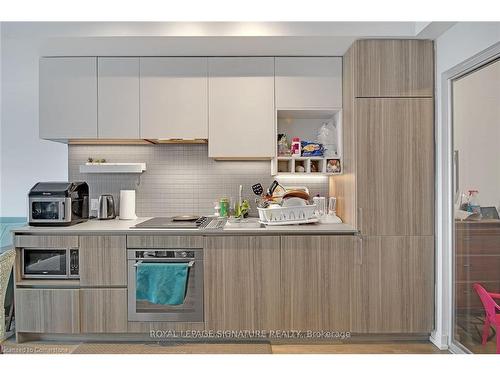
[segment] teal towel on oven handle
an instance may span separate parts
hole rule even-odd
[[[136,296],[137,300],[146,300],[154,304],[169,305],[179,305],[184,303],[188,273],[188,263],[138,263],[136,273]]]

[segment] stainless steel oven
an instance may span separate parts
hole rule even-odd
[[[44,248],[23,248],[21,254],[21,276],[25,279],[79,279],[79,250],[75,248],[64,248],[58,249],[52,248],[48,249]]]
[[[129,249],[127,253],[128,265],[128,321],[161,321],[184,322],[203,322],[203,249]],[[187,281],[184,302],[179,305],[169,305],[155,304],[145,300],[137,299],[136,281],[137,275],[137,266],[141,263],[151,263],[149,262],[162,263],[188,263],[188,269]]]

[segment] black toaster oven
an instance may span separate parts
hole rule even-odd
[[[28,197],[29,207],[28,211],[29,225],[36,226],[67,226],[82,222],[87,220],[89,216],[89,190],[87,182],[38,182],[30,191]]]

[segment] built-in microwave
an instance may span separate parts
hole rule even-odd
[[[51,248],[23,248],[21,255],[21,277],[27,279],[79,279],[79,250],[75,248],[63,248],[59,249]]]

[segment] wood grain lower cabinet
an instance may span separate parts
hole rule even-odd
[[[67,334],[80,333],[80,306],[79,295],[80,291],[77,289],[23,289],[17,288],[15,293],[16,313],[16,332],[46,333],[62,333]]]
[[[205,238],[204,259],[205,320],[207,329],[224,330],[259,329],[264,330],[273,330],[281,328],[280,295],[280,238],[276,236],[226,236],[222,237],[209,237]]]
[[[369,236],[362,239],[362,262],[361,285],[363,316],[358,325],[353,327],[353,332],[372,333],[430,333],[433,327],[434,317],[434,236],[392,236],[388,237],[374,236]]]
[[[85,287],[119,286],[123,287],[127,286],[126,242],[126,236],[80,236],[80,243],[79,263],[80,267],[80,286]]]
[[[127,309],[127,288],[97,288],[93,289],[80,289],[81,320],[81,333],[114,333],[127,332],[128,328]]]
[[[137,333],[148,334],[152,336],[156,334],[161,336],[165,332],[155,332],[151,335],[151,330],[156,331],[177,331],[178,334],[180,330],[181,331],[203,331],[205,328],[205,322],[141,322],[133,321],[135,322],[128,322],[128,333]],[[166,337],[158,336],[160,338],[164,338]]]
[[[359,317],[358,305],[362,304],[356,283],[356,260],[359,255],[357,251],[357,237],[353,236],[284,236],[281,240],[281,295],[284,329],[291,330],[327,330],[336,331],[349,330],[356,322]]]

